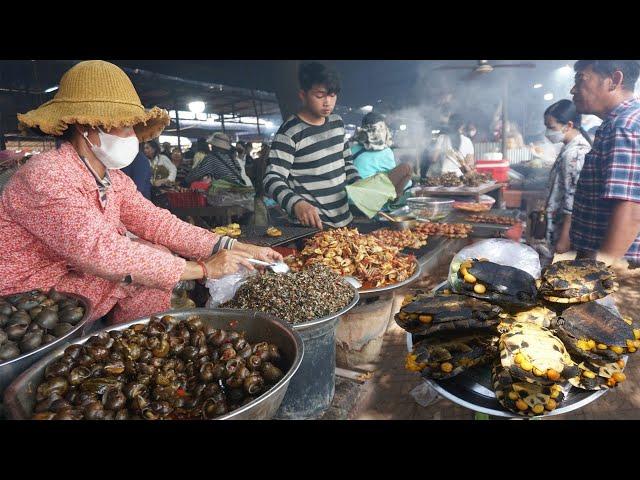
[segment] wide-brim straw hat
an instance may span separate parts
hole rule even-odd
[[[54,98],[39,107],[24,114],[18,114],[19,128],[24,131],[34,127],[46,134],[60,137],[70,124],[79,124],[102,128],[107,131],[115,127],[125,127],[132,126],[140,142],[156,138],[171,121],[167,110],[155,107],[149,110],[145,109],[131,81],[125,72],[113,63],[97,60],[79,62],[66,72],[61,78],[58,90]]]

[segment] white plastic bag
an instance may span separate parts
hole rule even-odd
[[[442,398],[434,388],[426,382],[422,382],[411,391],[410,393],[416,402],[423,407],[426,407],[435,403]]]
[[[206,308],[216,308],[221,304],[230,300],[234,297],[239,287],[252,275],[257,272],[251,272],[244,267],[241,267],[239,271],[234,274],[228,275],[218,279],[208,279],[205,284],[211,294],[206,304]]]
[[[485,258],[492,262],[502,265],[517,268],[530,274],[536,279],[540,278],[541,272],[541,268],[539,255],[532,247],[507,239],[486,239],[464,248],[455,255],[450,265],[449,274],[449,282],[451,286],[455,288],[461,281],[457,276],[460,265],[464,260],[471,258]]]

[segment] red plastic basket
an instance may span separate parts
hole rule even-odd
[[[188,191],[186,192],[166,192],[166,193],[170,208],[181,208],[204,207],[207,205],[207,196],[196,191]]]

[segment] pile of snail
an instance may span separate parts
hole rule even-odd
[[[85,312],[77,299],[52,290],[47,293],[37,290],[0,298],[0,363],[6,362],[28,353],[67,334],[83,319]]]
[[[32,418],[60,420],[79,419],[93,420],[160,419],[212,419],[232,411],[250,402],[276,384],[283,376],[283,359],[276,345],[265,342],[250,344],[242,333],[214,328],[195,314],[182,321],[169,314],[159,318],[153,316],[147,324],[137,324],[121,331],[104,331],[91,337],[82,345],[77,344],[67,347],[61,357],[46,367],[44,378],[36,390],[36,403]]]

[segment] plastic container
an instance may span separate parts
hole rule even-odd
[[[454,200],[445,198],[425,197],[413,197],[407,199],[407,205],[410,209],[410,213],[418,220],[423,221],[429,221],[438,220],[446,217],[451,211],[453,207]]]
[[[493,160],[481,159],[476,162],[476,170],[480,173],[490,173],[497,182],[508,182],[508,173],[510,168],[508,162],[505,160]]]
[[[203,207],[207,206],[207,196],[197,191],[175,192],[170,191],[166,193],[170,208],[184,208]]]

